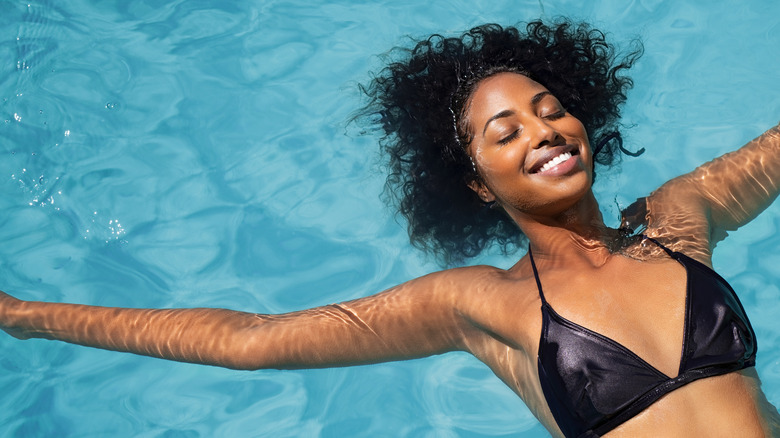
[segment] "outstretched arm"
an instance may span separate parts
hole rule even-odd
[[[438,273],[415,280],[377,295],[348,302],[280,315],[263,315],[220,309],[133,309],[22,301],[0,292],[0,328],[19,338],[45,338],[105,349],[128,352],[178,361],[207,364],[239,369],[328,367],[415,358],[462,348],[464,333],[474,329],[455,311],[454,294],[443,284],[453,284],[448,281],[440,281],[447,273]]]
[[[780,125],[777,125],[738,150],[720,157],[696,169],[690,176],[691,181],[698,186],[698,190],[709,205],[712,225],[716,230],[734,230],[753,219],[776,199],[780,190]]]
[[[674,179],[665,184],[651,196],[654,202],[650,214],[662,212],[667,217],[677,217],[676,223],[696,222],[690,217],[700,215],[706,219],[708,237],[717,242],[724,232],[737,229],[754,218],[774,201],[780,192],[780,125],[772,128],[734,152],[726,154],[700,166],[692,172]],[[667,224],[670,228],[675,225]]]

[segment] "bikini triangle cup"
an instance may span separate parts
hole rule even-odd
[[[530,249],[529,255],[542,304],[541,308],[543,321],[538,354],[538,366],[540,382],[548,405],[558,425],[566,437],[599,437],[631,418],[666,394],[686,384],[699,379],[724,374],[754,366],[757,347],[754,331],[735,292],[723,278],[707,266],[678,252],[669,250],[655,239],[643,236],[662,248],[668,255],[684,266],[687,275],[686,306],[681,360],[678,375],[673,377],[667,376],[621,344],[559,315],[545,299],[539,274]]]

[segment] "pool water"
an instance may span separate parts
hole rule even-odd
[[[384,179],[375,140],[345,122],[361,103],[356,86],[383,65],[378,55],[414,36],[456,33],[483,22],[513,23],[525,19],[566,15],[590,21],[619,42],[640,36],[647,52],[633,72],[636,84],[625,110],[626,147],[649,151],[639,159],[626,159],[620,172],[600,173],[597,190],[606,218],[615,226],[619,210],[663,182],[748,141],[779,121],[777,81],[780,22],[780,3],[768,0],[742,3],[650,0],[620,1],[296,1],[8,1],[0,3],[0,288],[24,299],[135,307],[221,307],[264,313],[284,312],[365,296],[440,267],[410,247],[403,227],[379,199]],[[406,362],[328,370],[240,372],[113,353],[39,340],[24,342],[0,335],[0,437],[410,436],[414,437],[547,436],[519,399],[477,360],[463,353]],[[758,367],[769,401],[780,405],[780,334],[775,321],[780,312],[780,205],[776,204],[720,245],[713,262],[739,293],[759,337]],[[476,261],[508,267],[515,260],[490,253]]]

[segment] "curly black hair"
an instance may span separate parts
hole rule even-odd
[[[469,130],[463,119],[464,107],[477,84],[483,79],[500,72],[518,72],[542,84],[556,96],[568,111],[584,124],[592,145],[604,144],[594,161],[602,165],[612,165],[621,147],[617,142],[602,140],[619,138],[620,108],[634,82],[622,73],[631,67],[642,53],[641,43],[636,42],[630,54],[618,56],[614,47],[607,43],[604,34],[586,24],[561,20],[548,25],[540,21],[529,22],[524,29],[488,24],[473,28],[456,38],[448,38],[437,34],[415,42],[412,48],[397,47],[389,52],[389,57],[396,59],[375,75],[369,84],[361,88],[370,100],[357,117],[368,118],[381,132],[380,146],[389,159],[389,172],[384,193],[408,221],[408,230],[412,244],[439,257],[446,264],[457,263],[474,256],[495,242],[506,254],[522,245],[525,239],[518,227],[502,210],[488,208],[466,184],[479,179],[464,148],[470,143]]]

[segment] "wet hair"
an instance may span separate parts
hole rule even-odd
[[[357,118],[367,120],[380,131],[380,145],[388,160],[389,173],[385,188],[385,196],[408,221],[408,231],[413,245],[435,255],[445,264],[458,263],[477,255],[490,245],[497,244],[505,254],[524,244],[525,239],[519,228],[503,210],[488,208],[467,184],[480,180],[465,149],[470,141],[469,127],[464,119],[465,106],[480,80],[502,72],[520,73],[545,86],[569,112],[584,124],[592,146],[604,143],[593,159],[600,165],[611,165],[622,148],[618,131],[620,108],[634,82],[623,74],[642,53],[641,43],[636,42],[628,55],[619,56],[613,46],[607,43],[603,33],[586,25],[561,20],[549,25],[539,21],[530,22],[523,28],[488,24],[473,28],[458,37],[431,36],[414,42],[411,48],[397,47],[388,53],[389,63],[362,88],[369,100]]]

